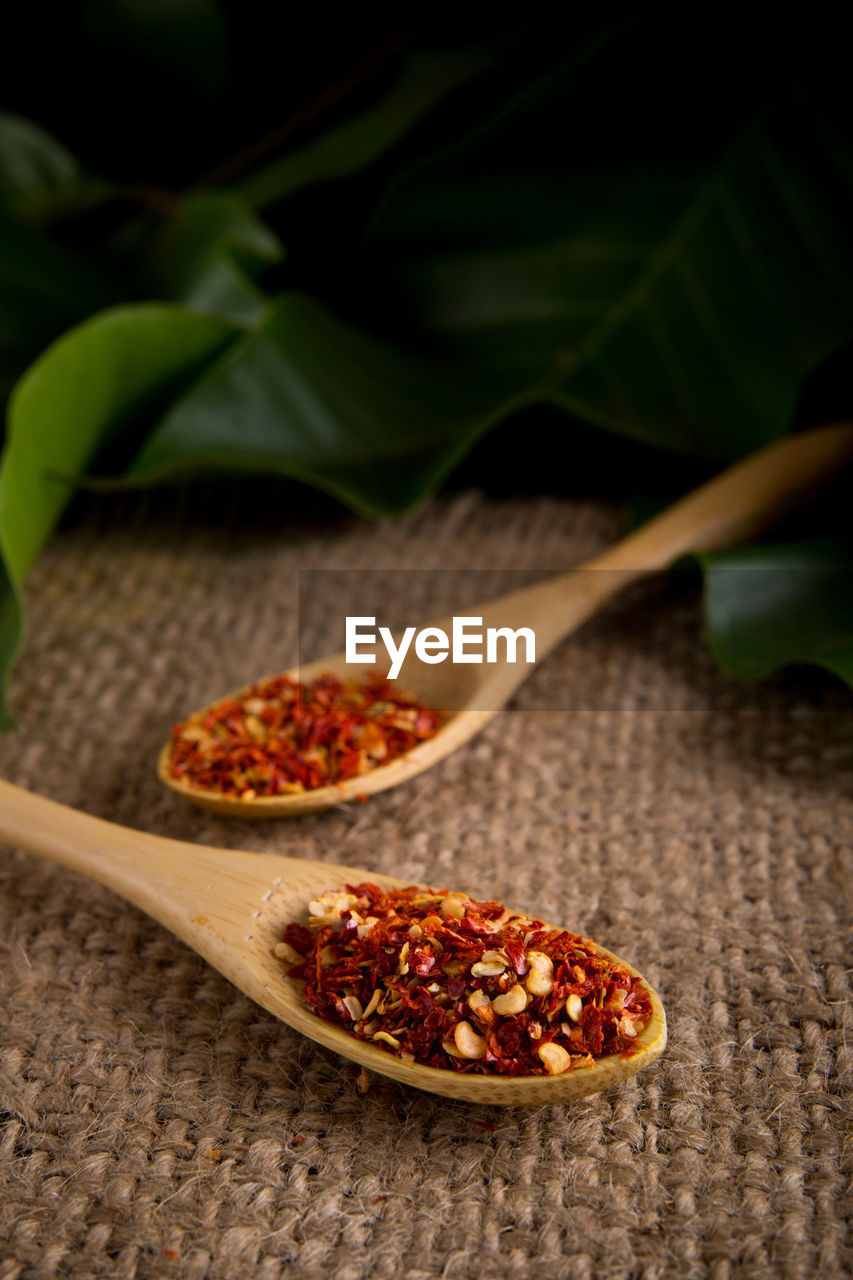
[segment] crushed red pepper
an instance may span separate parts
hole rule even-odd
[[[170,776],[199,789],[246,799],[297,793],[339,783],[394,760],[435,735],[447,716],[423,704],[376,673],[361,682],[344,682],[327,673],[306,684],[282,675],[258,682],[235,698],[227,698],[173,727],[169,763]]]
[[[320,1015],[409,1062],[467,1072],[496,1073],[511,1076],[557,1074],[588,1066],[605,1055],[637,1053],[637,1038],[653,1013],[648,990],[626,967],[598,953],[590,942],[571,932],[547,927],[538,919],[511,913],[500,902],[472,900],[463,894],[414,886],[385,892],[369,882],[326,893],[309,905],[309,922],[288,924],[275,955],[287,962],[289,975],[302,981],[305,1001]]]

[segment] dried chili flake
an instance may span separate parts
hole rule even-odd
[[[339,783],[394,760],[435,735],[447,716],[425,705],[375,673],[358,683],[326,674],[307,684],[283,675],[259,682],[234,698],[227,698],[173,727],[169,765],[171,777],[198,789],[246,799],[292,794]]]
[[[558,1074],[591,1065],[595,1060],[613,1053],[628,1057],[637,1051],[637,1039],[653,1013],[648,989],[628,968],[597,952],[592,943],[571,932],[547,927],[538,919],[510,913],[501,903],[416,886],[386,891],[369,882],[328,892],[310,903],[308,924],[290,923],[275,951],[283,959],[297,952],[299,959],[286,972],[302,981],[305,1002],[320,1015],[404,1060],[464,1072],[496,1073],[510,1076]]]

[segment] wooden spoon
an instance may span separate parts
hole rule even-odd
[[[534,1105],[563,1102],[603,1090],[632,1076],[659,1056],[666,1044],[666,1020],[659,997],[642,978],[651,999],[653,1015],[637,1040],[638,1052],[626,1059],[613,1055],[563,1075],[507,1078],[499,1075],[475,1075],[405,1063],[387,1051],[361,1041],[313,1013],[303,1002],[298,982],[289,978],[272,951],[289,921],[306,921],[309,901],[331,889],[367,880],[389,888],[406,882],[363,870],[310,861],[207,847],[166,839],[100,820],[0,781],[0,839],[59,863],[103,883],[166,926],[260,1005],[301,1033],[375,1072],[429,1092],[484,1105]],[[595,944],[599,954],[619,959]]]
[[[751,539],[807,499],[844,464],[853,460],[853,424],[841,423],[785,438],[751,455],[684,498],[603,553],[574,570],[477,607],[474,615],[483,617],[483,627],[530,627],[535,631],[537,662],[627,585],[663,569],[688,552],[708,551]],[[455,709],[437,735],[389,763],[335,785],[295,794],[244,799],[211,793],[169,776],[170,743],[163,748],[158,761],[158,776],[176,794],[219,814],[261,818],[302,814],[384,790],[406,781],[440,761],[479,731],[505,704],[532,670],[532,665],[454,665],[428,666],[410,655],[402,668],[398,683],[428,705]],[[326,671],[349,679],[359,671],[339,653],[289,671],[293,677],[307,682]],[[430,623],[449,633],[450,618]]]

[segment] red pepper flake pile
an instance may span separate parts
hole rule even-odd
[[[258,682],[238,697],[225,699],[173,728],[169,768],[171,776],[196,788],[245,799],[297,793],[343,782],[393,760],[435,735],[445,719],[445,714],[425,706],[375,673],[362,682],[343,682],[329,673],[305,685],[284,675]]]
[[[498,1073],[508,1076],[558,1074],[589,1065],[610,1053],[627,1057],[637,1051],[636,1039],[653,1013],[647,988],[625,967],[597,953],[591,943],[571,932],[545,927],[540,920],[510,913],[501,903],[474,901],[463,894],[412,887],[384,892],[374,884],[366,883],[327,893],[309,904],[309,924],[290,924],[274,952],[289,965],[288,973],[304,982],[304,999],[317,1013],[406,1061],[465,1072]]]

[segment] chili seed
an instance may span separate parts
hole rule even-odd
[[[552,1041],[539,1046],[537,1052],[549,1075],[563,1074],[571,1065],[571,1055],[563,1048]]]
[[[488,1048],[487,1041],[475,1031],[468,1021],[461,1020],[454,1029],[454,1041],[458,1050],[464,1059],[475,1060],[485,1057]]]
[[[583,1002],[581,998],[578,994],[574,993],[569,995],[566,1001],[566,1011],[568,1015],[574,1022],[578,1022],[582,1013],[583,1007]]]

